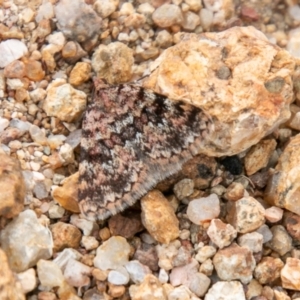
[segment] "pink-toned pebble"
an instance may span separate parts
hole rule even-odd
[[[281,220],[283,215],[283,210],[281,208],[274,206],[271,207],[265,210],[265,217],[269,222],[274,223],[275,223]]]

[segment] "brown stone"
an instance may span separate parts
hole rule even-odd
[[[58,202],[61,206],[70,211],[75,213],[79,213],[80,211],[78,203],[78,182],[79,174],[78,172],[74,174],[65,179],[64,179],[62,187],[57,187],[53,192],[53,196],[54,200]]]
[[[216,160],[214,158],[206,156],[207,155],[197,155],[197,156],[193,158],[184,164],[182,168],[182,174],[186,177],[191,178],[194,182],[194,187],[198,189],[204,189],[208,187],[209,187],[211,181],[214,177],[216,172],[217,166]]]
[[[99,231],[99,236],[102,241],[104,241],[108,240],[111,236],[111,234],[109,228],[105,227],[103,228]]]
[[[277,258],[269,257],[263,257],[262,259],[257,265],[254,271],[254,277],[262,284],[270,284],[280,277],[280,273],[282,268],[283,268],[284,264],[281,259]]]
[[[122,236],[125,238],[131,238],[138,232],[142,231],[144,228],[141,221],[140,216],[140,214],[128,213],[127,213],[125,217],[120,214],[113,216],[109,219],[108,224],[111,234],[112,235],[118,236]]]
[[[53,72],[54,71],[56,67],[56,63],[53,55],[50,51],[45,51],[47,50],[43,51],[42,52],[42,59],[46,66],[47,66],[47,70],[51,72]]]
[[[289,212],[288,212],[284,214],[284,225],[287,231],[291,237],[299,243],[300,241],[300,216],[296,214]]]
[[[151,66],[151,75],[144,81],[143,86],[172,99],[185,101],[201,108],[214,120],[214,131],[207,136],[199,153],[203,153],[212,157],[237,154],[256,144],[280,124],[286,121],[290,116],[289,105],[293,98],[292,74],[294,69],[295,63],[289,53],[269,42],[265,36],[253,27],[234,27],[218,33],[207,32],[200,35],[184,33],[180,33],[176,36],[179,41],[176,45],[165,50],[162,54]],[[225,74],[219,70],[231,70]]]
[[[0,263],[1,267],[0,276],[0,299],[7,300],[25,300],[25,296],[22,292],[21,284],[20,283],[16,281],[16,277],[12,271],[11,270],[8,263],[7,257],[5,253],[1,248],[0,251]]]
[[[0,142],[4,144],[7,144],[12,141],[18,139],[25,133],[20,130],[21,129],[11,127],[7,127],[0,135]]]
[[[108,83],[112,84],[116,84],[124,82],[130,81],[132,74],[132,67],[134,62],[133,53],[132,49],[120,42],[115,42],[108,45],[100,45],[93,55],[92,60],[92,67],[96,73],[98,77],[105,79]]]
[[[259,15],[255,8],[251,7],[247,5],[242,5],[241,10],[241,17],[249,21],[257,21],[259,19]]]
[[[264,215],[265,211],[262,205],[255,199],[249,196],[247,196],[235,202],[231,202],[232,205],[229,209],[227,217],[228,222],[235,227],[236,230],[240,233],[247,233],[255,230],[264,224],[265,220]]]
[[[20,40],[24,38],[24,36],[23,32],[22,32],[15,30],[11,30],[1,33],[1,36],[2,40],[13,39],[18,39]]]
[[[122,297],[124,294],[126,290],[125,286],[121,285],[116,285],[109,283],[108,286],[109,288],[108,293],[111,297],[116,298]]]
[[[0,25],[0,36],[1,38],[2,34],[9,31],[9,28],[2,23]],[[0,5],[2,5],[2,3],[0,0]]]
[[[133,258],[137,260],[142,264],[148,266],[151,270],[155,272],[158,271],[158,257],[157,252],[154,246],[143,243],[136,251]]]
[[[4,76],[8,78],[22,78],[25,74],[25,65],[22,61],[16,60],[8,64],[4,69]]]
[[[241,183],[237,182],[232,182],[228,187],[225,194],[225,198],[228,200],[232,201],[236,201],[242,198],[244,195],[245,190],[243,185]]]
[[[169,202],[162,193],[157,190],[152,190],[141,199],[142,216],[142,222],[145,227],[148,231],[150,235],[160,243],[167,244],[179,236],[179,222],[174,212],[172,207]]]
[[[25,76],[29,79],[33,81],[40,81],[44,78],[45,74],[44,69],[43,71],[42,65],[39,61],[31,60],[26,60],[25,63]]]
[[[73,248],[75,249],[79,247],[82,235],[79,229],[71,224],[67,224],[62,222],[59,222],[54,224],[50,227],[52,234],[53,238],[54,248],[53,247],[54,252],[58,252],[61,251],[66,248]]]
[[[24,207],[25,189],[25,185],[19,162],[5,154],[0,153],[0,216],[7,218],[12,218],[18,215],[22,211]]]
[[[279,160],[274,173],[269,179],[267,187],[265,191],[264,199],[271,204],[286,209],[299,215],[300,215],[300,134],[299,134],[290,139],[290,141],[279,158]]]
[[[257,144],[253,146],[252,147],[245,157],[245,168],[248,176],[249,176],[255,173],[261,169],[267,166],[267,165],[272,154],[275,149],[277,144],[275,140],[273,139],[267,139],[261,141]]]
[[[62,55],[63,57],[68,63],[73,64],[86,55],[88,54],[81,48],[81,47],[78,43],[73,41],[68,41],[64,46],[62,50]]]
[[[29,90],[23,89],[25,88],[19,88],[21,89],[17,89],[15,93],[15,98],[17,102],[20,102],[29,100],[30,98],[28,91]]]
[[[270,176],[268,171],[260,171],[262,172],[258,172],[249,177],[249,178],[251,181],[256,187],[261,189],[265,187],[266,186]]]

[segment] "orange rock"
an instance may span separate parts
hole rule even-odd
[[[82,57],[86,56],[87,54],[81,47],[79,44],[73,41],[68,41],[64,46],[62,50],[62,57],[69,63],[74,63],[80,59]]]
[[[64,223],[63,222],[59,222],[54,224],[50,227],[52,233],[54,246],[53,248],[54,252],[58,252],[61,251],[66,248],[78,248],[81,240],[82,235],[79,229],[73,225]]]
[[[38,61],[30,60],[26,60],[25,63],[25,76],[31,80],[36,81],[40,81],[44,78],[45,74],[44,70],[42,68],[42,64]]]
[[[21,88],[16,90],[15,97],[16,101],[20,102],[29,100],[30,99],[29,95],[28,90],[24,89],[25,88]]]
[[[22,78],[25,74],[25,65],[22,61],[16,60],[15,60],[5,67],[4,72],[4,76],[8,78]]]
[[[46,65],[48,70],[52,72],[54,71],[56,67],[56,63],[54,58],[51,52],[50,54],[50,51],[42,51],[42,59],[43,61]]]
[[[18,39],[20,40],[24,38],[24,36],[23,32],[15,30],[8,30],[10,31],[3,32],[1,35],[2,40],[13,39]]]
[[[161,192],[157,190],[153,190],[147,194],[141,200],[142,216],[141,214],[143,224],[148,231],[151,236],[159,242],[165,244],[169,244],[173,240],[179,236],[179,222],[175,214],[171,205]]]
[[[78,183],[79,173],[77,172],[64,180],[63,185],[62,187],[57,187],[53,192],[53,197],[61,206],[70,211],[75,213],[79,213],[80,211],[78,204]]]
[[[71,71],[69,81],[72,85],[76,86],[80,85],[85,82],[90,78],[91,69],[91,65],[89,63],[83,62],[78,62]]]

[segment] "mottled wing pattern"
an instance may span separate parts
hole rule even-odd
[[[95,84],[96,88],[93,101],[88,107],[83,120],[81,147],[81,160],[79,170],[80,175],[79,184],[79,200],[82,213],[90,220],[102,220],[125,209],[133,204],[160,181],[179,171],[183,163],[198,153],[203,137],[210,129],[211,125],[209,119],[200,109],[181,102],[174,102],[165,97],[144,89],[138,86],[127,84],[111,86],[98,79]]]

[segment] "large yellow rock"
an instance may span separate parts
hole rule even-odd
[[[151,66],[152,73],[143,83],[144,87],[166,96],[174,100],[182,100],[202,108],[214,123],[214,132],[208,134],[203,143],[203,148],[200,152],[210,156],[220,156],[237,154],[255,144],[280,124],[287,120],[290,116],[289,105],[293,98],[292,73],[296,64],[288,52],[275,45],[270,43],[264,35],[253,27],[234,27],[224,31],[216,33],[208,32],[200,35],[183,33],[178,34],[179,42],[174,46],[167,49]]]

